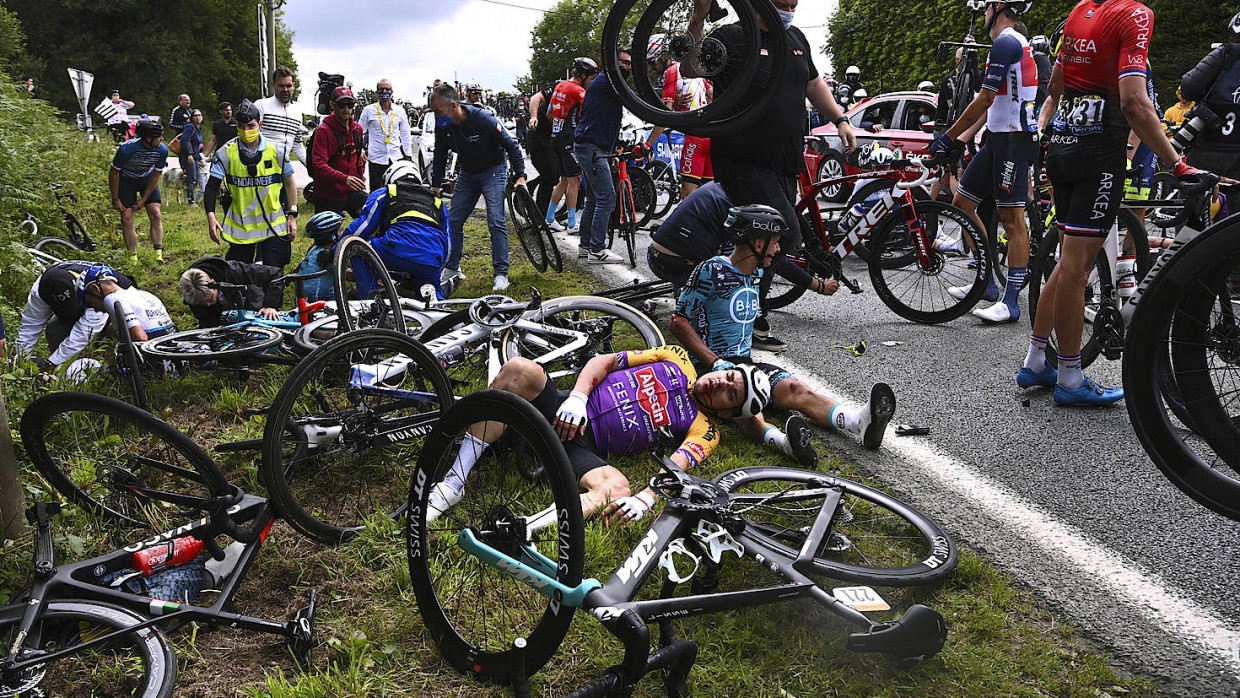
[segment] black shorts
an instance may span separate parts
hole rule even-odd
[[[663,253],[651,246],[647,248],[647,265],[658,279],[675,284],[677,294],[688,282],[696,263],[684,257]]]
[[[789,227],[789,231],[780,241],[781,252],[786,253],[794,249],[801,240],[801,228],[794,204],[797,190],[797,180],[795,176],[782,175],[769,168],[756,167],[740,175],[736,175],[725,178],[716,174],[716,180],[722,187],[734,206],[740,206],[750,204],[765,204],[778,210]]]
[[[244,244],[230,243],[224,259],[252,263],[258,262],[270,266],[282,268],[291,262],[291,241],[277,236],[270,236],[258,242]]]
[[[988,198],[994,198],[997,207],[1023,208],[1027,203],[1029,191],[1029,173],[1039,154],[1039,145],[1033,134],[1021,132],[991,133],[982,147],[970,162],[959,182],[959,193],[977,204]]]
[[[127,177],[123,175],[119,177],[118,190],[118,197],[123,205],[127,207],[131,207],[135,204],[139,194],[145,189],[146,180]],[[157,184],[146,204],[157,204],[161,203],[161,195],[159,186]]]
[[[574,143],[570,140],[565,143],[557,143],[555,149],[557,165],[560,178],[569,177],[579,177],[582,173],[581,165],[577,161],[572,151]]]
[[[1062,145],[1052,143],[1046,161],[1047,172],[1051,181],[1059,228],[1066,235],[1097,238],[1106,236],[1115,221],[1124,196],[1124,177],[1126,170],[1125,140],[1106,139],[1100,143]]]
[[[607,464],[594,448],[594,436],[588,424],[585,433],[563,443],[575,476],[579,482],[589,472]],[[554,423],[559,408],[572,392],[558,390],[548,375],[542,392],[531,403],[549,422]]]
[[[530,136],[527,141],[530,159],[542,182],[550,182],[553,187],[560,177],[558,157],[550,142]]]

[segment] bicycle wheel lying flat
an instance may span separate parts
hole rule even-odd
[[[336,247],[333,270],[335,287],[334,291],[341,328],[346,332],[361,328],[376,327],[394,329],[403,334],[407,330],[403,315],[400,311],[400,298],[389,272],[379,256],[367,241],[357,236],[348,236],[339,241]],[[360,306],[350,300],[364,300],[372,302]]]
[[[206,503],[231,491],[228,482],[213,460],[190,438],[162,420],[127,403],[94,393],[60,392],[43,396],[29,405],[22,417],[20,428],[23,446],[38,470],[56,490],[75,503],[112,521],[160,533],[206,512]]]
[[[41,611],[28,636],[19,636],[24,605],[15,604],[0,610],[0,640],[6,652],[19,642],[19,661],[24,655],[45,654],[68,650],[113,632],[116,636],[91,647],[22,671],[0,675],[0,696],[132,696],[144,698],[167,698],[173,695],[177,676],[177,664],[174,651],[159,629],[152,627],[128,630],[145,620],[134,612],[109,604],[91,601],[52,601]]]
[[[453,394],[439,362],[417,341],[393,330],[370,328],[349,333],[331,341],[307,355],[290,374],[271,405],[264,431],[260,473],[279,512],[301,533],[331,546],[353,538],[370,516],[390,516],[403,512],[406,478],[428,432],[433,430],[443,410],[450,406]]]
[[[745,531],[795,559],[805,543],[805,533],[813,526],[827,496],[838,491],[840,498],[835,514],[819,549],[814,552],[814,566],[820,573],[837,579],[884,586],[911,586],[935,583],[945,578],[955,568],[958,553],[953,541],[933,520],[906,504],[879,491],[857,483],[812,472],[780,467],[760,467],[734,470],[717,476],[714,482],[724,488],[748,522]]]
[[[568,296],[547,301],[539,308],[526,314],[523,319],[548,326],[546,331],[514,327],[507,329],[501,339],[500,357],[503,363],[519,355],[540,363],[561,388],[570,388],[583,367],[592,358],[598,355],[632,350],[653,348],[664,344],[664,339],[657,325],[644,314],[628,305],[607,298],[588,296]],[[555,330],[569,330],[586,334],[585,343],[567,352],[557,354],[578,340],[577,335],[565,335]]]
[[[546,272],[548,260],[542,233],[537,223],[541,218],[536,211],[537,207],[524,187],[515,186],[510,189],[507,197],[510,214],[522,248],[531,264],[540,272]]]
[[[878,296],[889,308],[905,319],[928,324],[943,323],[957,318],[971,310],[985,291],[989,261],[985,256],[982,235],[965,211],[934,200],[915,203],[919,226],[924,229],[927,240],[968,238],[974,242],[962,256],[928,249],[928,266],[923,266],[919,258],[917,233],[907,226],[903,206],[884,217],[871,233],[869,275]],[[963,299],[956,299],[949,292],[950,288],[960,286],[971,288]]]
[[[561,443],[546,420],[528,402],[513,394],[488,389],[466,396],[445,413],[439,427],[428,438],[407,492],[410,506],[406,532],[410,577],[423,621],[446,661],[458,670],[484,680],[510,682],[520,667],[512,644],[515,637],[527,638],[523,669],[528,676],[544,666],[558,648],[571,622],[575,608],[558,597],[546,597],[498,566],[486,562],[463,548],[460,539],[468,530],[483,543],[572,587],[581,582],[584,557],[584,531],[577,483]],[[497,440],[501,429],[506,430],[508,441],[523,441],[523,459],[545,470],[546,476],[532,480],[523,476],[514,452],[497,444],[486,449],[465,478],[462,498],[434,521],[427,521],[431,493],[451,472],[467,431],[486,443]]]
[[[258,325],[245,325],[199,329],[171,334],[147,341],[140,345],[140,350],[143,354],[161,359],[188,360],[233,359],[260,353],[280,345],[285,335],[275,328]]]

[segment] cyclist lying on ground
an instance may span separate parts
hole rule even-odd
[[[41,334],[46,334],[50,356],[46,359],[34,358],[41,370],[50,371],[68,361],[80,352],[107,327],[108,315],[82,305],[75,291],[75,281],[80,274],[95,263],[87,261],[69,261],[56,264],[44,271],[32,286],[23,312],[16,344],[16,354],[20,356],[32,353]],[[133,287],[133,281],[122,274],[115,274],[119,288]]]
[[[725,371],[713,371],[698,377],[685,350],[677,345],[596,356],[582,369],[572,392],[558,390],[543,368],[533,361],[517,357],[505,363],[489,387],[510,392],[529,400],[553,426],[562,440],[580,485],[583,513],[588,516],[601,509],[607,522],[640,520],[654,505],[655,495],[648,487],[634,495],[627,477],[603,459],[607,456],[656,450],[661,430],[667,429],[680,443],[670,459],[687,471],[709,457],[721,438],[713,417],[751,417],[762,412],[771,390],[764,374],[748,365]],[[480,433],[495,441],[502,432],[485,423],[472,427],[443,482],[437,483],[429,497],[428,523],[461,500],[468,474],[490,443],[476,437]]]
[[[271,286],[271,281],[282,276],[281,268],[214,257],[207,257],[197,261],[181,275],[178,286],[184,300],[197,320],[200,328],[216,327],[221,325],[221,316],[227,309],[257,310],[264,319],[273,320],[278,318],[277,308],[283,303],[283,287]],[[220,290],[212,285],[218,282],[245,286],[244,291],[236,289]]]
[[[765,205],[753,204],[731,208],[724,226],[736,246],[730,257],[716,256],[698,265],[680,296],[670,324],[671,331],[690,352],[696,369],[726,370],[738,365],[751,366],[767,377],[771,387],[772,405],[781,409],[802,411],[818,424],[861,437],[866,448],[878,449],[895,408],[895,396],[887,383],[874,384],[868,404],[853,409],[817,393],[786,370],[772,364],[754,363],[751,354],[753,324],[758,315],[758,287],[762,274],[778,252],[779,240],[786,230],[778,210]],[[805,417],[795,414],[787,420],[788,435],[768,423],[758,413],[735,422],[747,436],[794,457],[807,466],[815,465],[818,457],[802,438]],[[839,285],[832,279],[830,292]]]

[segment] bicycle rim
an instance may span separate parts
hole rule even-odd
[[[356,236],[348,236],[338,243],[334,259],[335,298],[344,331],[373,327],[393,329],[404,334],[407,329],[400,308],[400,298],[388,270],[376,252],[366,240]],[[363,305],[350,304],[349,300],[365,300],[371,303]]]
[[[410,577],[422,619],[445,659],[460,671],[484,680],[511,681],[520,665],[511,644],[518,636],[527,639],[523,668],[528,676],[543,666],[557,650],[571,622],[575,607],[540,594],[531,586],[464,550],[458,539],[469,528],[483,543],[517,560],[540,569],[569,587],[581,582],[584,554],[584,532],[578,488],[563,447],[546,420],[527,402],[513,394],[490,390],[468,395],[444,415],[440,430],[430,437],[420,457],[408,491],[410,510],[406,530]],[[505,440],[521,440],[527,468],[531,460],[544,470],[546,476],[530,481],[514,461],[513,450],[498,442],[486,449],[469,472],[460,500],[432,522],[426,522],[432,494],[452,469],[468,428],[482,441],[497,441],[499,424],[506,428]],[[527,553],[531,548],[544,558],[540,560]],[[537,516],[542,525],[528,523]],[[519,544],[528,538],[530,547]]]
[[[918,255],[916,234],[906,226],[904,206],[882,218],[871,234],[871,258],[868,265],[870,279],[881,300],[892,310],[905,319],[928,324],[947,322],[968,312],[978,301],[985,290],[989,262],[983,253],[984,245],[977,227],[961,209],[936,201],[924,201],[915,203],[918,219],[928,241],[972,239],[972,245],[964,244],[965,254],[951,254],[932,249],[928,251],[929,266],[923,266]],[[948,290],[962,285],[970,289],[962,300],[954,298]]]
[[[23,415],[20,428],[23,446],[38,470],[55,489],[75,503],[111,521],[151,532],[163,532],[206,510],[208,502],[231,491],[227,481],[210,457],[188,436],[150,414],[122,401],[91,393],[64,392],[47,395],[30,404]]]
[[[260,471],[278,510],[300,532],[325,544],[333,545],[352,539],[370,517],[395,515],[405,502],[405,481],[427,433],[431,431],[452,399],[451,388],[437,360],[417,341],[395,331],[372,328],[349,333],[313,351],[293,370],[272,404],[264,431]]]
[[[51,662],[0,678],[0,696],[64,695],[69,696],[132,696],[144,698],[166,698],[173,695],[177,675],[176,660],[172,647],[157,628],[150,627],[124,632],[144,620],[132,612],[107,604],[83,601],[52,601],[39,614],[28,636],[19,638],[21,616],[18,610],[0,615],[0,641],[7,650],[19,641],[28,652],[56,652],[72,648],[114,632],[120,632],[113,638]]]
[[[651,175],[642,168],[631,166],[627,170],[629,176],[633,201],[633,209],[636,215],[634,222],[634,229],[642,228],[648,224],[652,217],[657,204],[657,191]]]
[[[140,347],[141,353],[162,359],[204,360],[215,359],[230,359],[260,353],[277,346],[283,341],[284,334],[275,328],[258,325],[245,325],[238,327],[233,326],[202,329],[171,334],[144,342]]]
[[[935,522],[908,505],[877,490],[849,481],[797,469],[760,467],[733,470],[714,479],[732,495],[733,509],[746,519],[746,531],[790,558],[796,558],[805,544],[805,533],[812,527],[828,495],[839,492],[840,499],[832,521],[814,557],[814,570],[837,579],[888,586],[910,586],[934,583],[949,575],[957,563],[957,551],[951,539]]]
[[[535,211],[536,205],[526,201],[530,196],[522,187],[514,187],[510,192],[508,199],[510,212],[521,246],[532,266],[540,272],[546,272],[548,261],[544,242],[536,221],[537,215]]]
[[[655,185],[655,204],[651,218],[660,219],[667,215],[671,209],[679,200],[679,184],[676,179],[671,165],[663,161],[653,159],[645,166]]]

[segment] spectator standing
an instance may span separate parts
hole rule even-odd
[[[217,108],[221,118],[214,122],[212,128],[212,136],[204,151],[207,158],[212,158],[217,149],[229,141],[237,137],[237,126],[233,114],[233,108],[230,102],[224,101],[219,104]]]
[[[1037,70],[1038,84],[1035,109],[1038,113],[1048,94],[1047,90],[1053,67],[1049,56],[1050,44],[1048,37],[1044,35],[1036,35],[1028,41]]]
[[[107,98],[103,99],[100,104],[94,110],[102,116],[106,114],[106,120],[109,125],[122,123],[127,121],[128,110],[134,108],[135,102],[122,99],[119,90],[112,90]]]
[[[524,143],[528,134],[529,120],[528,100],[524,97],[520,97],[517,102],[517,111],[514,118],[515,134],[519,143]]]
[[[376,83],[376,94],[379,101],[364,108],[359,119],[359,124],[367,139],[367,150],[370,190],[375,191],[383,186],[383,176],[389,166],[397,160],[411,157],[414,151],[411,143],[409,119],[403,108],[393,107],[393,89],[390,80],[382,79]]]
[[[605,158],[615,153],[622,117],[622,104],[607,75],[599,75],[590,82],[582,105],[580,119],[574,134],[573,156],[580,164],[585,177],[587,200],[581,223],[578,257],[596,264],[618,263],[624,261],[619,255],[606,248],[607,229],[617,198],[611,175],[610,161]],[[631,70],[631,53],[622,48],[618,55],[620,69],[626,78]]]
[[[578,213],[576,209],[581,172],[590,163],[580,163],[574,156],[575,133],[587,88],[600,72],[595,60],[584,57],[574,58],[570,79],[559,82],[554,88],[547,112],[551,122],[551,136],[557,159],[560,181],[552,193],[546,212],[546,221],[553,229],[562,230],[555,220],[555,209],[561,196],[565,197],[568,216],[568,227],[570,231],[578,228]]]
[[[297,192],[292,166],[261,133],[262,115],[256,106],[247,99],[239,104],[236,111],[238,137],[217,150],[212,162],[210,179],[203,200],[211,239],[219,245],[222,237],[230,243],[226,259],[251,263],[258,257],[267,265],[281,269],[291,260],[291,240],[296,234]],[[227,182],[231,205],[226,207],[223,224],[217,220],[215,212],[216,195],[222,182]]]
[[[160,125],[148,119],[141,119],[136,126],[136,138],[128,140],[121,145],[114,156],[109,174],[109,186],[114,209],[120,211],[125,244],[130,256],[130,263],[137,263],[137,238],[134,226],[134,217],[137,210],[145,208],[150,224],[150,236],[157,261],[163,261],[163,233],[159,182],[168,157],[168,148],[162,143],[163,131]]]
[[[435,196],[441,196],[448,149],[453,148],[458,154],[460,168],[450,209],[451,251],[442,274],[444,279],[461,280],[460,263],[463,252],[463,229],[465,221],[474,208],[480,196],[484,197],[491,243],[494,278],[493,291],[505,291],[508,286],[509,255],[504,203],[504,195],[508,180],[509,164],[515,174],[517,186],[525,186],[524,160],[515,139],[491,114],[477,107],[461,104],[454,88],[449,85],[439,85],[432,94],[431,105],[436,117],[435,146],[432,173],[432,189]]]
[[[34,77],[25,74],[22,79],[21,85],[23,90],[26,92],[29,97],[34,98],[38,97],[35,86]]]
[[[168,127],[174,135],[173,136],[181,134],[183,128],[188,122],[192,114],[191,99],[189,95],[185,94],[181,94],[178,99],[178,104],[171,110],[168,122]]]
[[[1208,170],[1218,175],[1234,179],[1240,178],[1240,130],[1237,123],[1240,119],[1240,36],[1238,40],[1222,43],[1199,61],[1197,65],[1183,76],[1180,87],[1182,97],[1209,108],[1218,119],[1208,120],[1208,125],[1196,138],[1188,155],[1188,164],[1198,168]],[[1240,13],[1232,21],[1232,29],[1240,33]],[[1228,187],[1230,193],[1237,191],[1237,186]]]
[[[365,167],[363,148],[363,129],[352,119],[356,101],[351,87],[341,86],[334,88],[330,102],[332,112],[316,128],[311,156],[315,169],[315,203],[317,211],[348,212],[355,217],[366,200]]]
[[[292,155],[304,163],[306,159],[304,143],[305,130],[291,103],[296,86],[295,77],[291,69],[280,65],[273,72],[272,84],[273,96],[254,102],[261,114],[262,134],[267,141],[274,145],[282,163],[287,162]]]
[[[193,206],[197,205],[195,194],[199,187],[203,162],[202,149],[203,145],[202,134],[202,126],[204,118],[200,110],[194,109],[191,113],[189,121],[183,126],[181,135],[182,151],[182,159],[186,162],[188,167],[184,170],[185,176],[186,200],[189,205]]]
[[[1165,112],[1163,118],[1165,130],[1169,133],[1181,127],[1187,118],[1187,113],[1196,106],[1196,102],[1186,99],[1182,93],[1181,88],[1177,87],[1176,91],[1177,103],[1168,108]]]

